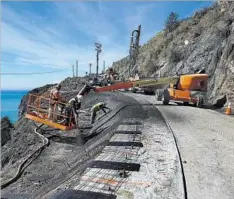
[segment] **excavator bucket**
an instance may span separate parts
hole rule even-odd
[[[27,111],[25,117],[30,120],[32,120],[39,123],[44,124],[53,128],[58,129],[65,131],[75,128],[75,125],[72,124],[74,117],[73,115],[69,116],[66,116],[65,113],[59,113],[59,110],[56,111],[52,110],[50,112],[51,115],[54,120],[49,120],[48,116],[49,114],[49,105],[50,99],[41,96],[30,94],[29,93],[29,98],[27,106]],[[56,106],[67,105],[65,104],[60,102],[56,104]]]

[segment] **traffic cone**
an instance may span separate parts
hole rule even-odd
[[[227,114],[225,115],[231,115],[231,101],[230,103],[229,101],[228,106],[225,113]]]

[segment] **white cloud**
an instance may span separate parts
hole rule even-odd
[[[47,23],[48,19],[44,17],[33,14],[28,11],[19,13],[4,4],[3,8],[1,28],[1,47],[3,54],[2,59],[2,72],[12,70],[12,72],[22,72],[17,70],[21,67],[28,67],[29,72],[32,67],[43,68],[48,68],[48,71],[53,70],[50,68],[71,68],[71,64],[75,64],[75,60],[79,59],[79,74],[84,75],[88,68],[88,64],[92,62],[92,71],[95,71],[96,61],[96,55],[94,42],[98,41],[103,44],[103,50],[100,56],[99,69],[102,70],[102,61],[105,60],[106,64],[106,68],[116,61],[128,55],[130,35],[132,30],[145,20],[144,16],[151,7],[147,6],[143,6],[141,12],[139,12],[140,7],[135,8],[131,14],[127,14],[123,8],[123,13],[116,13],[122,19],[116,18],[116,22],[122,22],[122,27],[117,27],[109,17],[108,8],[100,1],[97,10],[90,6],[91,2],[59,2],[54,4],[54,9],[51,14],[55,18]],[[81,32],[87,39],[87,43],[80,43],[74,40]],[[14,77],[14,80],[20,83],[14,86],[20,86],[20,84],[25,87],[28,81],[23,78]],[[53,78],[45,79],[40,78],[33,83],[44,82],[40,84],[53,82]],[[3,78],[3,85],[8,86],[9,78]],[[8,53],[14,55],[14,59],[9,59],[4,53]],[[13,64],[16,67],[8,67]],[[123,32],[127,27],[128,31]],[[60,75],[62,79],[64,75]]]

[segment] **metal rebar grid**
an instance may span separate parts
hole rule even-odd
[[[120,168],[126,167],[127,171],[126,170],[127,175],[131,175],[132,171],[138,171],[134,169],[139,169],[140,164],[138,162],[138,152],[141,147],[135,146],[134,147],[130,146],[123,146],[106,146],[99,155],[97,155],[91,164],[89,168],[87,168],[78,185],[74,189],[78,190],[95,192],[109,194],[113,194],[120,188],[122,184],[127,182],[127,178],[120,177]],[[115,134],[111,139],[109,143],[113,142],[118,143],[131,143],[135,142],[141,143],[141,134]],[[126,130],[134,131],[138,129],[136,125],[121,125],[117,130]],[[132,167],[139,167],[137,168],[130,168]]]
[[[83,175],[80,182],[78,186],[75,187],[76,191],[78,188],[79,190],[88,191],[98,192],[110,194],[114,194],[112,193],[118,190],[118,189],[125,180],[126,182],[126,179],[119,177],[118,172],[117,170],[97,169],[95,168],[88,168],[86,171],[85,175]]]
[[[122,124],[124,125],[119,125],[117,129],[115,130],[120,131],[135,131],[136,127],[136,125],[126,125]]]

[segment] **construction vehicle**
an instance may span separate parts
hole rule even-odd
[[[207,90],[208,75],[206,74],[202,74],[196,73],[198,74],[188,74],[177,76],[177,81],[169,84],[169,88],[163,89],[157,89],[155,94],[156,98],[156,100],[161,101],[162,101],[164,105],[168,105],[170,101],[178,102],[182,102],[184,105],[188,105],[190,103],[197,106],[198,107],[202,107],[204,103],[204,95]]]
[[[79,93],[79,95],[84,95],[88,93],[92,90],[98,93],[112,91],[122,89],[127,89],[137,87],[143,88],[145,87],[156,88],[156,100],[162,101],[165,106],[171,101],[182,102],[185,104],[192,103],[200,107],[204,104],[204,99],[201,95],[193,96],[192,92],[207,92],[207,87],[208,75],[196,73],[197,74],[192,74],[178,75],[171,77],[164,77],[156,79],[147,79],[134,81],[120,82],[108,86],[98,87],[92,87],[86,84]],[[40,96],[30,94],[27,106],[26,118],[61,130],[69,130],[77,128],[78,121],[76,121],[76,124],[72,123],[75,116],[74,114],[66,116],[61,108],[61,114],[55,113],[59,119],[55,122],[48,120],[48,111],[49,103],[50,99]],[[170,84],[169,88],[163,89],[157,89],[157,86]],[[63,106],[66,104],[58,102]],[[67,124],[66,121],[70,121]]]

